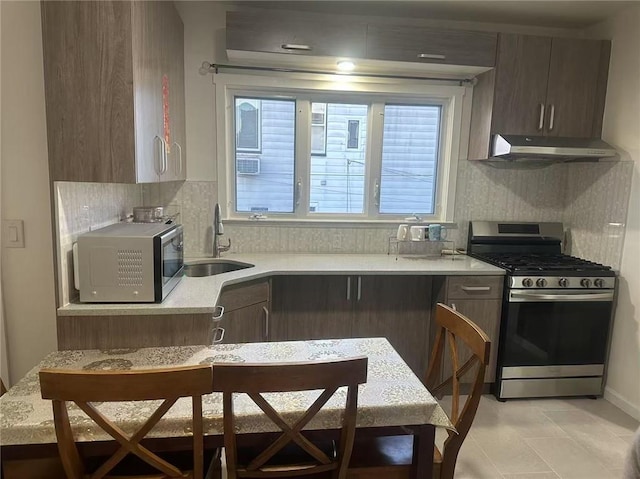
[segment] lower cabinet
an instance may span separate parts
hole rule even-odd
[[[428,332],[431,304],[431,278],[424,276],[394,276],[388,275],[359,276],[285,276],[273,278],[273,318],[270,340],[330,339],[356,337],[386,337],[402,357],[419,376],[424,374],[429,352],[428,343]]]
[[[431,278],[426,276],[358,276],[356,281],[360,282],[356,288],[361,291],[356,297],[352,326],[352,337],[386,337],[399,354],[419,377],[424,377],[429,356],[428,331],[430,320],[431,298]]]
[[[217,303],[225,309],[219,325],[224,331],[223,343],[232,343],[259,342],[269,340],[270,316],[270,291],[269,280],[260,280],[224,287]]]
[[[501,316],[503,284],[504,278],[499,276],[450,276],[445,281],[445,295],[442,301],[463,314],[480,327],[491,340],[491,347],[489,364],[485,372],[485,383],[491,383],[495,381],[500,323]],[[451,375],[452,365],[449,347],[446,343],[443,361],[443,378]],[[466,347],[458,346],[458,364],[462,365],[471,355]],[[463,382],[471,381],[472,374],[468,374],[460,380]]]
[[[279,276],[272,279],[273,294],[272,299],[273,315],[271,341],[286,340],[324,339],[345,338],[351,337],[351,320],[353,305],[351,299],[352,281],[350,276],[331,276],[319,275],[317,276]]]
[[[267,341],[269,338],[268,332],[269,328],[269,303],[266,301],[224,313],[221,325],[225,331],[223,342],[228,343],[235,343],[258,342]]]
[[[212,314],[172,314],[170,315],[131,315],[109,316],[98,315],[84,316],[57,316],[57,322],[58,350],[95,349],[109,349],[195,345],[210,344],[212,337]]]

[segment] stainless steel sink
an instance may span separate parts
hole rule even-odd
[[[186,264],[184,269],[186,276],[195,277],[201,277],[215,275],[250,268],[255,266],[252,264],[244,263],[236,261],[224,260],[210,260],[212,261],[190,264]]]

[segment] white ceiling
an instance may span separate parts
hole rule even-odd
[[[522,0],[518,1],[452,0],[412,0],[380,1],[376,0],[324,1],[273,1],[269,0],[245,1],[237,1],[224,2],[237,6],[282,9],[388,17],[407,17],[415,19],[430,19],[481,22],[559,28],[568,28],[581,29],[603,21],[640,0],[621,1],[615,0],[600,0],[596,1],[580,0]]]

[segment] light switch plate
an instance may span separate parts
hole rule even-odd
[[[3,220],[2,229],[2,246],[9,248],[25,248],[24,237],[24,225],[23,220]]]

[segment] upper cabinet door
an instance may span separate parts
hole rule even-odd
[[[547,96],[547,105],[548,111],[545,127],[546,135],[551,136],[574,137],[588,137],[597,136],[600,132],[594,130],[594,119],[598,106],[598,94],[604,94],[604,88],[599,89],[599,80],[603,54],[606,54],[608,64],[608,48],[605,53],[607,42],[593,40],[554,38],[552,43]]]
[[[136,180],[140,183],[158,182],[164,168],[166,148],[163,136],[162,111],[162,84],[164,32],[162,20],[163,2],[132,2],[132,11],[133,73],[134,83],[136,155]]]
[[[381,60],[412,62],[420,62],[432,64],[466,65],[471,66],[491,67],[495,66],[497,34],[486,32],[477,32],[453,30],[443,30],[397,25],[379,25],[369,24],[367,30],[367,58]]]
[[[509,34],[500,34],[498,48],[495,83],[494,101],[491,132],[499,134],[543,135],[546,106],[547,87],[549,72],[549,63],[552,41],[551,37],[543,37]]]
[[[354,22],[352,17],[343,17],[320,14],[301,14],[280,11],[276,14],[265,12],[227,12],[226,45],[228,50],[341,57],[364,58],[365,50],[366,24],[362,22]]]

